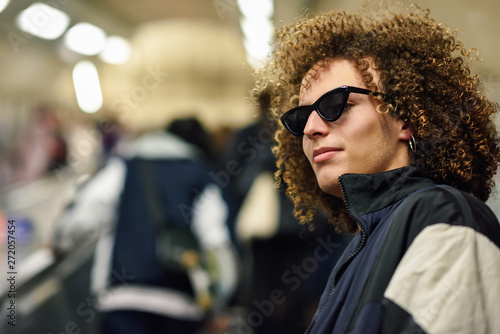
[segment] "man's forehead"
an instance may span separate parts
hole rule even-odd
[[[351,64],[347,60],[339,59],[326,59],[328,60],[323,60],[315,64],[306,74],[303,78],[301,83],[299,92],[301,97],[306,94],[315,87],[319,87],[323,86],[325,82],[328,86],[326,90],[330,90],[340,86],[348,84],[353,85],[356,77],[356,73],[353,66],[351,73],[350,70],[347,76],[346,72],[343,68],[340,72],[335,64],[345,67],[345,64]],[[336,87],[331,86],[332,81],[336,82]]]
[[[310,90],[312,86],[320,85],[325,78],[324,73],[329,72],[330,79],[337,77],[339,78],[338,87],[345,85],[349,85],[365,87],[363,77],[356,68],[353,62],[347,59],[341,58],[327,58],[320,61],[313,65],[302,79],[299,91],[300,97],[307,93],[306,92]],[[373,77],[373,82],[377,86],[379,86],[380,72],[374,69],[374,64],[373,59],[369,58],[365,60],[369,62],[369,66],[367,70]],[[331,87],[332,90],[337,87]]]
[[[310,89],[312,84],[311,82],[319,83],[321,80],[321,74],[329,70],[329,66],[330,62],[323,61],[316,64],[310,69],[309,70],[303,78],[300,87],[300,95],[304,94],[306,91]]]

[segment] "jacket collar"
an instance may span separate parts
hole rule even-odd
[[[416,190],[425,187],[436,184],[433,181],[427,178],[416,168],[412,166],[408,166],[385,172],[372,174],[345,174],[339,177],[339,181],[342,189],[344,202],[351,216],[359,221],[362,215],[380,210],[399,201]]]

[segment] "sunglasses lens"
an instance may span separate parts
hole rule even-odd
[[[318,106],[319,112],[322,117],[323,118],[328,121],[334,121],[338,119],[341,115],[345,106],[347,98],[347,91],[336,91],[322,99]]]
[[[298,107],[293,110],[293,111],[286,114],[281,118],[284,125],[292,134],[297,135],[303,135],[303,131],[307,123],[309,116],[311,112],[308,108],[304,108]]]

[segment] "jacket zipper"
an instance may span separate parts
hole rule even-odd
[[[339,183],[348,214],[353,219],[360,229],[361,239],[359,244],[357,248],[351,253],[347,256],[333,276],[332,281],[333,281],[332,286],[329,293],[327,297],[331,297],[335,289],[337,283],[337,278],[338,276],[354,258],[361,250],[364,246],[367,238],[365,230],[358,220],[354,216],[345,195],[345,190],[344,186],[342,182],[342,175],[339,178]],[[312,322],[310,323],[305,332],[305,334],[308,334],[321,315],[325,306],[325,305],[329,298],[325,298]]]

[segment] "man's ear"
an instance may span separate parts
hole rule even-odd
[[[410,140],[411,137],[413,133],[410,129],[408,121],[398,120],[399,132],[399,139],[402,140],[406,141]]]

